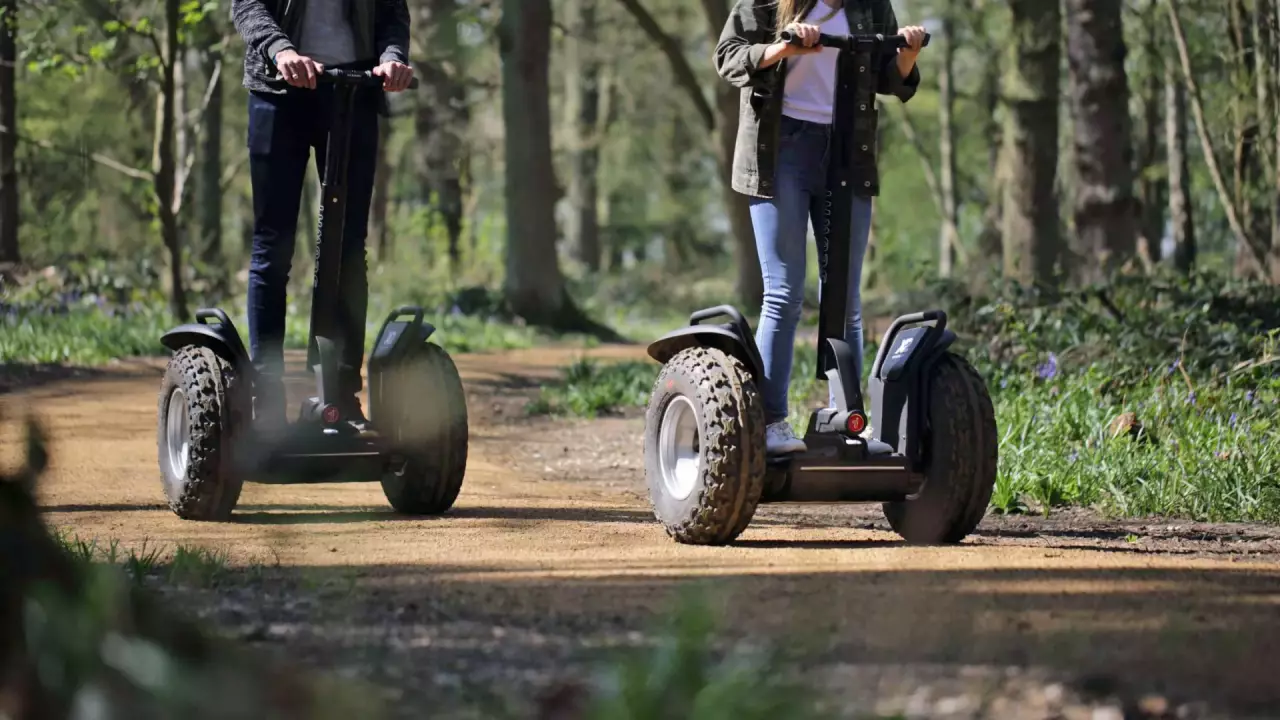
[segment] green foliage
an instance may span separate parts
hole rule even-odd
[[[704,599],[687,595],[668,618],[668,626],[654,649],[617,659],[602,672],[585,716],[585,720],[659,720],[667,718],[685,718],[689,720],[746,720],[784,717],[797,720],[819,717],[813,691],[793,679],[794,667],[787,667],[776,655],[759,650],[743,649],[725,654],[716,651],[714,614]]]
[[[591,417],[644,406],[652,390],[658,368],[653,362],[625,362],[604,364],[588,359],[582,359],[565,369],[557,382],[544,387],[539,396],[528,404],[527,412],[537,415],[570,415],[582,417]]]

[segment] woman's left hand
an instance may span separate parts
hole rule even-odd
[[[904,37],[907,43],[907,47],[901,49],[899,52],[914,61],[921,51],[923,47],[924,40],[927,34],[925,28],[921,26],[909,26],[900,29],[899,33]]]

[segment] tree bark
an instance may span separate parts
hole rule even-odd
[[[16,53],[17,7],[16,0],[4,0],[0,5],[0,263],[20,263],[21,257],[18,237],[19,221],[19,200],[17,184],[16,156],[17,136],[16,111]]]
[[[1271,14],[1273,40],[1268,62],[1273,70],[1273,83],[1271,95],[1273,102],[1273,108],[1269,108],[1273,121],[1274,143],[1274,161],[1273,165],[1274,183],[1272,190],[1271,207],[1272,217],[1271,240],[1269,263],[1270,279],[1273,284],[1280,284],[1280,0],[1275,0]]]
[[[1002,231],[1005,276],[1025,284],[1053,282],[1061,256],[1059,218],[1055,189],[1058,162],[1060,29],[1061,16],[1058,3],[1041,0],[1011,0],[1012,24],[1009,41],[1010,51],[1004,75],[1004,93],[1007,105],[1004,145],[1005,176]]]
[[[1168,174],[1162,162],[1161,149],[1163,144],[1164,120],[1162,116],[1164,86],[1163,59],[1159,41],[1158,0],[1149,0],[1143,15],[1144,31],[1143,38],[1143,79],[1141,104],[1142,108],[1143,139],[1138,166],[1139,212],[1139,254],[1150,264],[1154,265],[1162,260]]]
[[[986,270],[999,270],[1002,266],[1002,239],[1001,224],[1003,212],[1002,144],[1003,132],[999,119],[1001,70],[1000,62],[992,60],[982,64],[981,81],[978,95],[983,109],[982,135],[988,143],[986,195],[983,213],[982,230],[978,239],[979,254]],[[981,0],[976,0],[972,9],[978,21],[975,31],[977,37],[990,38],[989,10]],[[985,283],[987,279],[982,272],[970,272],[973,283]],[[995,46],[988,39],[985,46],[995,54]]]
[[[419,172],[423,200],[443,222],[446,228],[450,266],[455,270],[460,267],[465,193],[463,174],[467,151],[463,133],[470,119],[461,75],[464,67],[458,33],[457,6],[455,0],[427,0],[421,3],[418,26],[425,29],[426,61],[421,71],[423,89],[419,92],[415,120],[419,151]]]
[[[506,171],[505,187],[507,230],[505,297],[512,310],[531,324],[562,326],[570,309],[556,250],[556,226],[553,209],[556,187],[552,161],[548,71],[550,55],[552,12],[550,0],[503,0],[499,36],[502,60],[502,84]]]
[[[1193,222],[1188,154],[1188,140],[1185,89],[1173,65],[1166,65],[1165,73],[1166,121],[1166,153],[1168,169],[1169,199],[1169,214],[1174,245],[1174,265],[1181,272],[1188,275],[1194,267],[1196,258],[1195,226]]]
[[[1232,85],[1240,90],[1232,95],[1233,137],[1232,198],[1241,223],[1250,237],[1260,237],[1258,219],[1255,215],[1252,192],[1259,179],[1258,156],[1259,129],[1258,119],[1252,111],[1254,103],[1246,89],[1255,84],[1256,72],[1255,54],[1256,50],[1254,30],[1250,28],[1253,17],[1244,0],[1229,0],[1228,13],[1231,42],[1234,53],[1231,75]],[[1246,245],[1237,245],[1235,273],[1242,277],[1257,276],[1262,270],[1262,259]]]
[[[1072,277],[1079,283],[1097,283],[1133,259],[1137,248],[1133,194],[1133,151],[1128,81],[1125,66],[1126,50],[1123,33],[1122,0],[1067,0],[1068,62],[1074,122],[1074,157],[1077,180],[1074,204],[1075,247]]]
[[[177,213],[180,205],[178,194],[178,160],[177,135],[178,113],[178,68],[181,61],[181,50],[179,38],[179,0],[165,0],[164,56],[161,61],[161,81],[159,111],[159,125],[156,147],[156,170],[154,186],[162,238],[170,257],[170,310],[176,319],[183,322],[189,317],[184,280],[183,251]]]
[[[939,79],[939,190],[942,203],[939,248],[939,276],[950,279],[954,272],[960,239],[958,227],[959,221],[959,204],[956,180],[956,158],[954,116],[955,96],[956,10],[951,5],[942,12],[941,46],[940,51],[942,67]]]
[[[224,99],[221,67],[222,51],[215,45],[216,33],[212,27],[206,27],[208,46],[204,49],[202,60],[207,81],[212,84],[208,105],[204,112],[201,160],[200,167],[198,212],[199,216],[200,248],[205,264],[216,271],[220,288],[225,282],[225,269],[223,265],[223,188],[222,175],[223,169],[222,154]]]
[[[601,65],[598,58],[596,0],[574,0],[572,5],[576,12],[572,25],[577,30],[568,43],[569,112],[573,141],[568,193],[570,207],[569,220],[566,225],[566,235],[576,259],[591,273],[599,273],[601,266],[598,207],[598,174],[600,145],[599,124]]]

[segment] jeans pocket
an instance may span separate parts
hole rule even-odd
[[[248,105],[247,147],[250,155],[269,155],[272,146],[278,108],[274,103],[261,97],[256,93],[249,93]]]

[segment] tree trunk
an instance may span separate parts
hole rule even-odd
[[[170,257],[170,309],[176,320],[185,321],[189,316],[184,281],[182,245],[177,213],[181,202],[177,195],[178,157],[177,139],[178,75],[182,55],[179,40],[179,0],[165,0],[165,31],[164,55],[162,59],[158,133],[156,147],[156,171],[154,185],[161,234]]]
[[[979,97],[983,110],[982,137],[986,139],[988,146],[986,194],[981,233],[978,240],[979,254],[986,270],[1002,268],[1002,239],[1001,224],[1003,212],[1002,142],[1003,132],[999,121],[1001,69],[1001,63],[993,60],[983,64]],[[979,13],[975,36],[989,38],[988,11],[976,2],[972,12]],[[971,272],[970,276],[975,283],[986,283],[985,273]],[[994,52],[995,46],[988,40],[986,46]]]
[[[1142,107],[1143,139],[1138,166],[1139,184],[1139,253],[1147,263],[1154,265],[1162,260],[1168,174],[1162,162],[1161,152],[1164,123],[1161,113],[1164,88],[1163,61],[1159,43],[1158,0],[1149,0],[1143,16],[1145,31],[1143,37],[1143,66],[1144,78],[1141,103]]]
[[[206,77],[213,85],[204,117],[200,170],[198,211],[199,217],[200,246],[204,263],[216,272],[220,289],[224,289],[226,270],[224,266],[222,240],[223,228],[222,145],[223,135],[224,101],[221,67],[222,51],[212,44],[217,38],[209,37],[209,46],[203,51],[203,63]],[[212,27],[205,31],[211,36],[215,35]]]
[[[21,258],[18,240],[19,218],[19,200],[17,184],[16,159],[17,132],[16,115],[16,53],[17,7],[16,0],[4,0],[0,5],[0,263],[18,263]]]
[[[424,29],[427,63],[422,75],[423,89],[419,92],[415,123],[419,152],[418,158],[423,200],[443,222],[446,229],[450,264],[455,271],[460,266],[465,192],[462,180],[466,157],[465,128],[470,123],[462,77],[464,65],[458,31],[457,3],[453,0],[428,0],[420,4],[420,20],[416,25]]]
[[[1074,151],[1077,185],[1074,204],[1075,248],[1072,276],[1078,283],[1097,283],[1135,257],[1136,237],[1132,179],[1133,151],[1122,15],[1123,0],[1067,0],[1068,58],[1072,104],[1075,118]]]
[[[1169,214],[1174,245],[1174,265],[1181,272],[1188,275],[1195,266],[1196,252],[1195,228],[1193,222],[1188,154],[1188,139],[1185,89],[1174,67],[1170,64],[1165,68],[1166,126],[1166,153],[1168,169],[1169,197]]]
[[[1011,0],[1012,24],[1009,41],[1010,50],[1004,77],[1004,94],[1008,103],[1004,136],[1006,169],[1003,210],[1004,271],[1006,276],[1025,284],[1049,283],[1054,279],[1061,253],[1059,219],[1055,188],[1058,161],[1060,28],[1059,3],[1042,0]]]
[[[1259,224],[1254,212],[1252,190],[1259,180],[1258,155],[1259,125],[1246,89],[1255,85],[1255,35],[1251,28],[1252,16],[1244,0],[1229,0],[1228,13],[1234,64],[1232,75],[1232,85],[1239,90],[1233,95],[1231,106],[1233,125],[1233,147],[1232,200],[1241,223],[1250,237],[1258,236]],[[1256,252],[1245,243],[1237,246],[1235,273],[1241,277],[1256,276],[1262,271]]]
[[[1272,284],[1280,284],[1280,0],[1276,0],[1272,8],[1271,18],[1272,24],[1272,46],[1268,61],[1273,70],[1272,98],[1274,109],[1272,113],[1274,137],[1274,163],[1273,167],[1274,179],[1271,203],[1272,221],[1269,266],[1269,273]]]
[[[939,246],[939,275],[947,279],[953,275],[960,240],[958,226],[959,222],[958,193],[956,182],[956,159],[954,117],[955,95],[955,70],[956,34],[955,9],[950,7],[942,12],[941,46],[940,51],[942,67],[939,77],[939,190],[942,202],[942,215]]]
[[[550,0],[503,0],[499,36],[502,60],[502,87],[505,136],[507,231],[505,297],[512,310],[531,324],[562,326],[572,312],[557,257],[554,206],[556,186],[552,161],[548,71],[550,55],[552,13]]]
[[[598,173],[600,148],[599,123],[601,71],[598,57],[596,0],[575,0],[571,4],[577,15],[570,24],[575,30],[574,37],[568,40],[568,59],[567,63],[569,119],[572,129],[571,170],[568,180],[569,220],[566,225],[566,235],[575,258],[591,273],[599,273],[601,266],[598,207]]]

